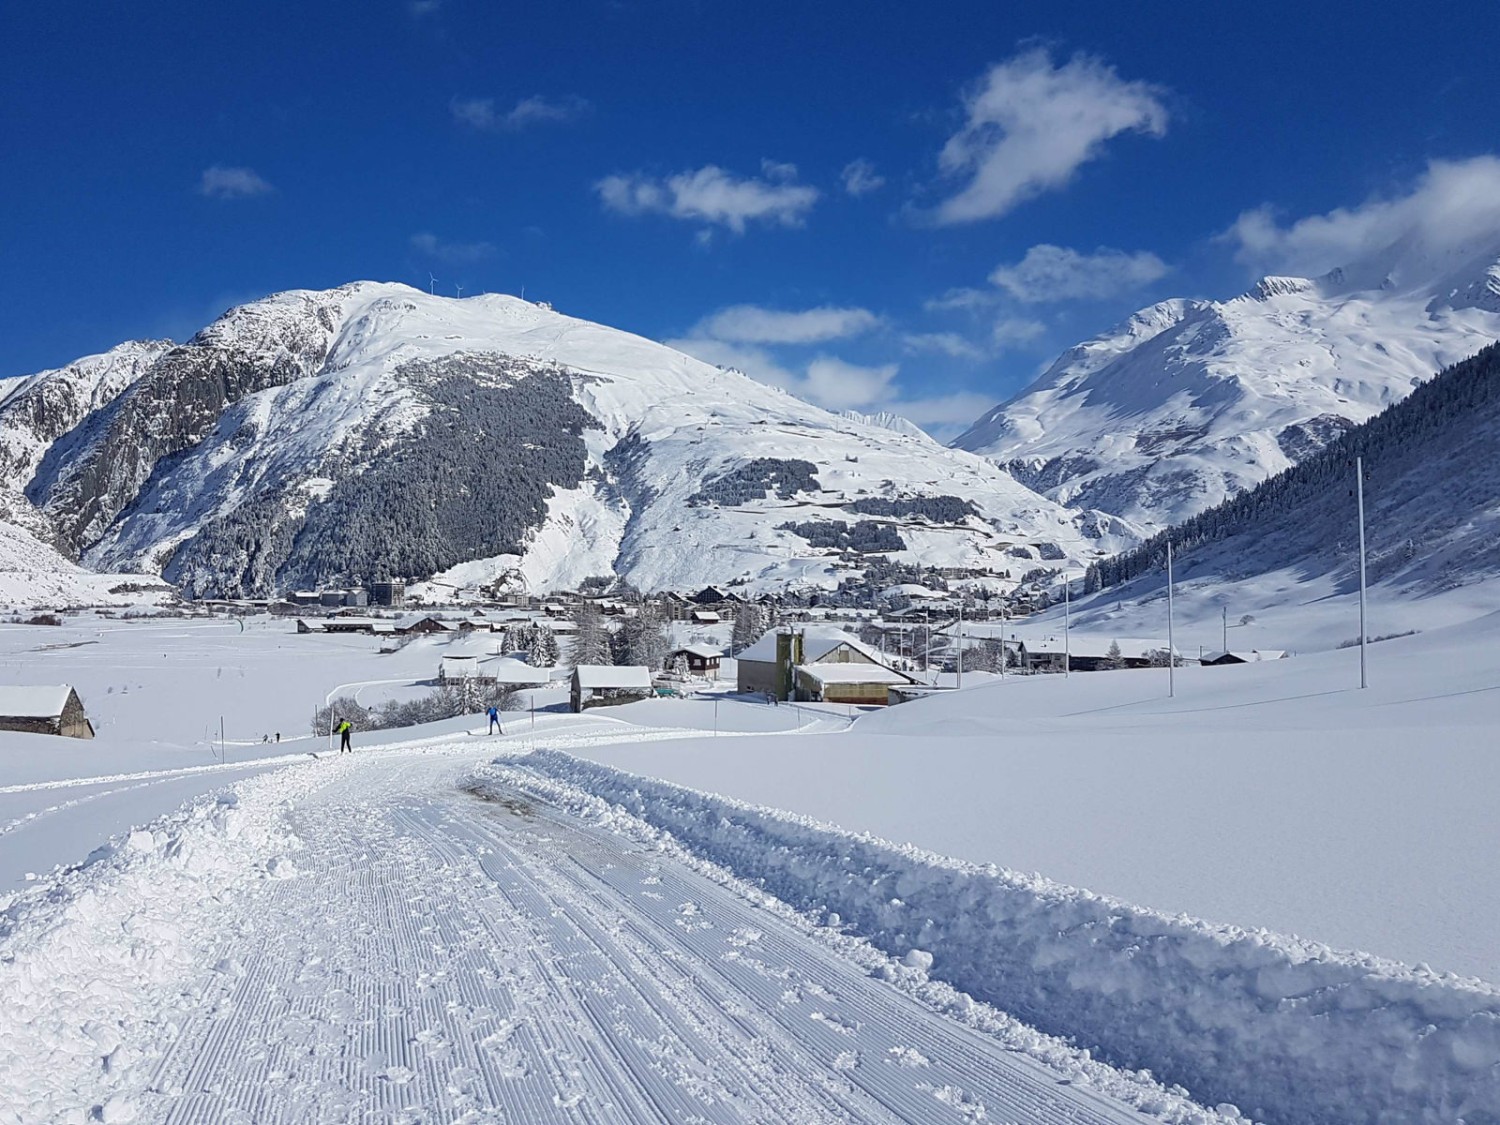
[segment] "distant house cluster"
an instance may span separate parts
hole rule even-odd
[[[403,579],[372,582],[369,587],[359,586],[295,591],[287,595],[285,601],[294,606],[320,606],[326,608],[361,608],[372,605],[390,608],[404,607],[406,600],[406,585]]]

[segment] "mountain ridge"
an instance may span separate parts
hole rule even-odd
[[[613,572],[645,588],[684,588],[733,580],[759,589],[798,583],[829,587],[882,561],[1025,570],[1048,558],[1081,563],[1138,539],[1137,528],[1099,513],[1069,511],[1031,492],[988,461],[897,430],[831,414],[737,373],[719,370],[652,341],[497,293],[455,300],[392,283],[358,282],[325,291],[295,290],[237,306],[181,345],[154,343],[108,378],[84,362],[34,376],[0,400],[0,451],[15,449],[27,506],[54,529],[57,541],[95,568],[160,573],[192,593],[249,594],[388,571],[411,577],[551,589]],[[19,404],[47,398],[51,383],[77,384],[72,401],[89,401],[37,423]],[[909,500],[901,516],[861,513],[860,501]],[[946,499],[970,501],[962,516]],[[800,481],[789,493],[775,482]]]

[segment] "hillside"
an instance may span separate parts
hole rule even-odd
[[[323,292],[295,290],[233,309],[182,346],[134,345],[32,377],[0,400],[0,449],[55,542],[96,569],[158,572],[190,593],[238,595],[390,574],[464,585],[504,578],[532,590],[574,585],[589,575],[619,574],[643,588],[685,588],[734,581],[759,589],[799,582],[831,587],[880,559],[1025,572],[1042,560],[1086,562],[1138,540],[1131,525],[1098,513],[1070,511],[1028,490],[992,462],[880,424],[836,416],[731,371],[720,370],[653,342],[501,294],[450,300],[396,284],[358,283]]]
[[[1020,395],[994,408],[953,443],[992,458],[1024,482],[1063,504],[1099,508],[1157,528],[1180,522],[1307,458],[1349,429],[1405,396],[1430,375],[1500,337],[1500,246],[1483,239],[1454,247],[1435,247],[1414,236],[1317,279],[1268,277],[1232,301],[1174,299],[1141,310],[1124,323],[1068,351]]]
[[[1500,469],[1493,456],[1500,445],[1500,343],[1445,370],[1375,418],[1352,429],[1301,464],[1127,552],[1090,567],[1085,585],[1092,591],[1126,586],[1131,594],[1161,583],[1167,536],[1173,541],[1179,579],[1199,585],[1236,582],[1274,571],[1289,571],[1299,584],[1328,578],[1335,592],[1346,592],[1358,586],[1354,458],[1364,458],[1368,580],[1411,595],[1433,594],[1500,576]]]

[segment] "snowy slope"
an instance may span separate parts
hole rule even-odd
[[[731,371],[723,371],[648,340],[498,294],[453,301],[396,284],[358,283],[328,291],[283,293],[231,311],[184,346],[168,349],[86,421],[57,436],[14,408],[25,388],[0,405],[0,443],[29,451],[27,495],[54,522],[61,540],[98,568],[159,571],[194,592],[248,592],[390,572],[462,585],[508,576],[531,588],[569,587],[588,575],[618,572],[645,589],[741,580],[758,587],[803,580],[829,586],[859,568],[810,543],[807,527],[842,520],[896,560],[1004,568],[1012,546],[1052,544],[1078,562],[1134,542],[1134,528],[1096,513],[1070,512],[1028,490],[987,460],[876,424],[835,416]],[[852,502],[951,498],[969,505],[859,513]]]
[[[53,546],[40,540],[17,524],[0,520],[0,607],[69,607],[87,605],[125,605],[144,600],[139,590],[113,594],[110,590],[127,584],[160,586],[160,579],[140,575],[100,574],[85,569],[63,557]]]
[[[1156,527],[1177,523],[1301,460],[1347,429],[1401,398],[1437,371],[1500,337],[1500,246],[1488,242],[1440,249],[1414,236],[1318,279],[1266,277],[1247,293],[1228,301],[1172,300],[1144,309],[1121,325],[1068,351],[1026,391],[991,410],[953,444],[1008,466],[1022,480],[1062,503],[1099,508]]]

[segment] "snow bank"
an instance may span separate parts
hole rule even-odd
[[[1266,932],[1213,926],[1185,916],[1171,917],[1091,893],[995,867],[970,865],[797,816],[675,786],[544,750],[525,757],[511,778],[536,778],[538,797],[558,800],[555,783],[578,787],[667,834],[688,849],[795,907],[833,920],[892,957],[931,952],[930,975],[1053,1034],[1066,1035],[1120,1067],[1141,1068],[1190,1090],[1199,1101],[1233,1103],[1254,1117],[1285,1123],[1486,1121],[1500,1119],[1500,992],[1488,985]]]
[[[213,918],[226,902],[260,879],[294,877],[296,868],[286,854],[301,846],[285,823],[286,800],[324,781],[330,771],[292,768],[242,783],[236,790],[209,796],[97,849],[83,864],[64,870],[25,892],[0,900],[0,1123],[30,1125],[38,1122],[135,1121],[140,1117],[131,1093],[148,1088],[158,1050],[174,1032],[172,1013],[189,1006],[214,972],[231,971]]]

